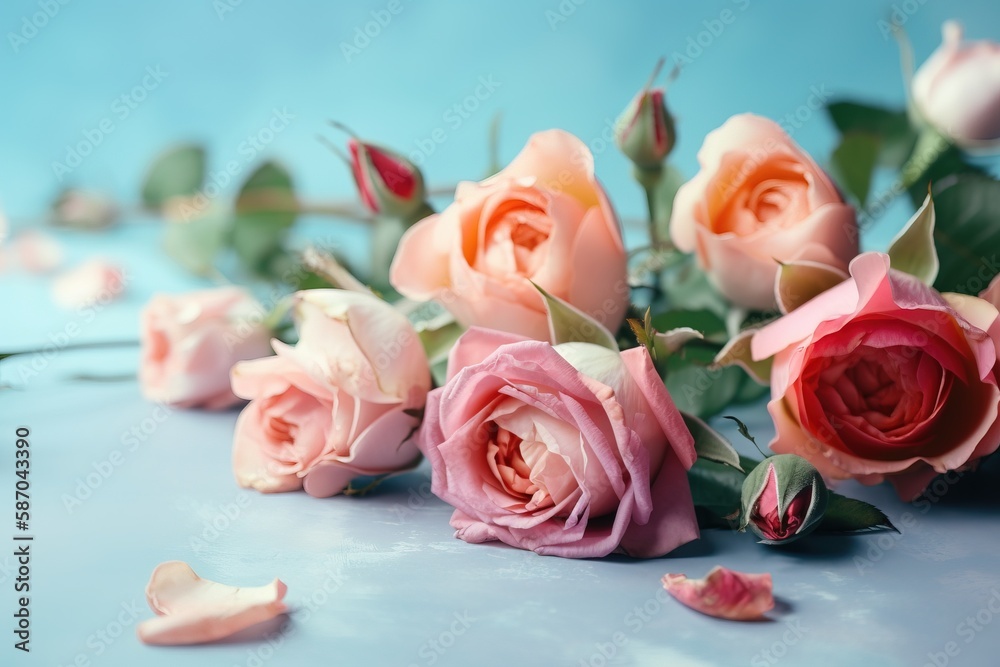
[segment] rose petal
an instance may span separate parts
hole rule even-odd
[[[710,616],[732,620],[755,620],[773,608],[772,582],[770,573],[752,574],[733,571],[721,566],[715,566],[704,579],[690,579],[683,574],[666,574],[662,580],[664,587],[673,597],[686,606]]]
[[[95,259],[87,262],[56,277],[52,284],[53,297],[57,304],[67,309],[82,308],[98,302],[108,302],[118,297],[124,289],[124,280],[121,270],[107,262]]]
[[[170,561],[159,565],[154,571],[146,588],[146,596],[151,609],[159,616],[138,624],[137,635],[144,643],[156,645],[182,645],[203,643],[218,640],[285,613],[287,609],[283,601],[287,588],[278,578],[266,586],[238,588],[199,578],[187,563],[179,561]]]

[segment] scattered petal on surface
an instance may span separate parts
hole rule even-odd
[[[736,572],[720,566],[715,566],[704,579],[690,579],[683,574],[666,574],[662,580],[665,589],[676,599],[683,604],[697,611],[714,617],[732,620],[755,620],[774,607],[771,575],[767,573],[755,574]]]
[[[136,635],[146,644],[161,645],[184,645],[205,643],[221,639],[276,617],[288,610],[283,601],[287,588],[278,578],[266,586],[252,587],[234,587],[199,578],[187,563],[179,561],[170,561],[159,565],[154,571],[146,588],[147,601],[157,616],[139,624]]]
[[[43,274],[52,272],[62,264],[64,256],[63,248],[57,240],[50,234],[34,229],[27,229],[14,236],[3,248],[0,252],[0,270],[17,269],[36,274]],[[0,236],[4,230],[0,229]]]
[[[71,309],[89,306],[99,302],[103,304],[116,299],[124,290],[123,275],[119,268],[102,260],[93,259],[54,278],[52,286],[53,297],[57,304],[65,308]]]

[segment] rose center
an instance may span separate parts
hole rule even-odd
[[[496,211],[487,224],[484,233],[485,246],[481,260],[477,268],[501,278],[513,274],[530,276],[536,273],[546,258],[549,239],[552,229],[552,221],[544,211],[536,207],[520,201],[512,201]]]
[[[526,440],[493,422],[488,427],[491,442],[488,449],[491,464],[504,489],[510,494],[524,501],[526,510],[530,511],[553,506],[553,501],[547,489],[532,477],[532,465],[538,463],[538,459],[547,453],[545,445],[534,440]]]

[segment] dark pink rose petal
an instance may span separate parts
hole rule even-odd
[[[755,574],[736,572],[720,566],[715,566],[704,579],[690,579],[683,574],[666,574],[662,580],[664,587],[672,596],[683,604],[699,612],[718,618],[733,620],[755,620],[774,607],[771,575],[767,573]]]
[[[188,564],[178,560],[160,564],[154,571],[146,588],[147,601],[157,616],[139,624],[136,634],[143,643],[158,645],[182,645],[206,643],[224,638],[285,613],[286,607],[283,601],[287,587],[278,579],[262,587],[234,587],[199,578]]]

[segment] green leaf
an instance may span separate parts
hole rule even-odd
[[[461,335],[465,332],[465,328],[455,321],[451,321],[443,326],[432,328],[416,328],[426,354],[431,364],[435,364],[442,360],[447,362],[450,351]]]
[[[842,282],[848,278],[848,274],[839,268],[810,261],[794,261],[780,264],[777,282],[776,296],[780,311],[786,314],[794,310],[818,295]]]
[[[687,413],[682,412],[682,416],[695,441],[695,449],[698,457],[733,467],[741,472],[745,473],[740,464],[740,456],[733,446],[720,434],[703,421],[695,416]]]
[[[827,111],[835,125],[841,134],[863,134],[879,137],[878,164],[896,169],[905,162],[913,150],[917,135],[911,126],[907,113],[903,111],[896,111],[860,103],[845,101],[836,101],[827,105]]]
[[[256,274],[268,275],[270,263],[284,254],[283,247],[288,230],[296,220],[297,205],[291,176],[284,168],[273,162],[266,162],[251,174],[241,188],[236,200],[232,239],[233,246],[243,265]]]
[[[828,495],[828,503],[825,514],[817,530],[818,533],[851,533],[871,531],[889,530],[899,532],[884,513],[871,504],[858,500],[846,497],[837,493],[830,491]]]
[[[677,308],[661,313],[651,318],[652,326],[658,331],[667,331],[678,329],[689,328],[700,332],[706,337],[711,338],[725,335],[726,329],[725,321],[713,311],[705,309],[691,310]]]
[[[714,358],[713,363],[719,367],[738,366],[744,370],[750,378],[761,385],[769,385],[773,358],[769,358],[758,361],[754,360],[751,353],[751,342],[756,330],[749,329],[741,332],[731,339]]]
[[[551,341],[553,345],[569,342],[586,342],[602,346],[615,351],[619,350],[615,337],[600,323],[570,304],[550,294],[538,285],[534,285],[544,298],[548,314]]]
[[[932,285],[936,279],[940,266],[934,239],[935,225],[935,206],[929,191],[924,202],[896,237],[892,241],[888,250],[892,268],[913,275],[928,285]]]
[[[704,509],[719,522],[713,526],[734,529],[738,528],[738,515],[741,506],[740,502],[745,474],[732,467],[704,459],[698,459],[688,472],[688,476],[693,502],[697,509]],[[725,517],[732,517],[728,521]]]
[[[747,374],[744,379],[739,390],[732,400],[733,404],[742,404],[754,402],[766,395],[770,392],[770,386],[760,384]]]
[[[214,264],[215,257],[224,245],[230,222],[226,215],[215,209],[211,209],[205,214],[187,221],[173,221],[165,223],[164,248],[167,254],[193,273],[204,276],[212,274],[215,269]]]
[[[205,150],[200,146],[186,143],[167,150],[156,158],[146,174],[141,190],[141,195],[144,205],[150,208],[158,208],[173,197],[194,195],[202,188],[205,175]]]
[[[940,266],[934,286],[938,291],[978,295],[1000,271],[1000,234],[996,233],[1000,217],[1000,182],[984,176],[972,174],[961,174],[939,182],[934,191],[935,224],[934,235]]]
[[[665,384],[678,409],[705,419],[717,414],[728,406],[740,390],[745,374],[741,369],[735,367],[723,368],[711,368],[686,362],[679,355],[668,359]]]
[[[960,149],[953,145],[949,139],[933,128],[926,128],[920,135],[912,156],[902,168],[901,179],[907,185],[910,198],[915,207],[919,207],[927,195],[928,186],[937,184],[959,174],[976,174],[988,177],[988,172],[982,168],[967,161],[966,154]]]
[[[881,138],[876,135],[859,132],[849,132],[842,135],[840,142],[833,152],[831,159],[834,174],[838,177],[838,182],[862,207],[867,199],[881,144]]]

